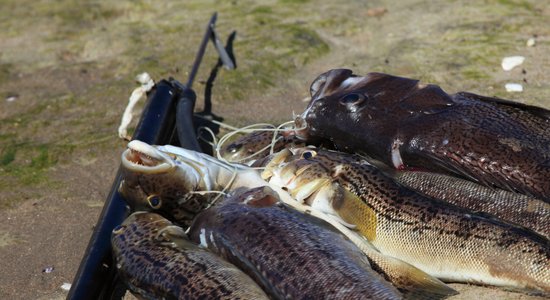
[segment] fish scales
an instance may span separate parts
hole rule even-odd
[[[367,260],[359,249],[340,234],[328,228],[327,224],[317,219],[301,214],[282,205],[267,188],[256,188],[235,196],[200,214],[190,228],[190,236],[194,241],[205,243],[207,247],[237,265],[255,279],[272,296],[277,299],[401,299],[399,292],[374,271],[370,267]],[[253,204],[254,201],[265,202],[260,205]]]
[[[204,249],[198,247],[186,239],[183,230],[157,214],[139,212],[132,215],[118,228],[113,231],[112,238],[113,250],[117,265],[118,273],[127,283],[132,291],[147,299],[269,299],[254,281],[236,267],[218,257]]]
[[[401,184],[418,191],[428,196],[439,199],[476,212],[491,214],[498,218],[529,228],[546,237],[550,237],[550,204],[538,199],[521,194],[484,186],[471,181],[448,175],[423,171],[393,170],[379,162],[375,162],[373,159],[347,153],[332,152],[332,155],[337,156],[339,160],[344,160],[354,163],[375,163],[381,169]],[[243,139],[240,144],[241,149],[256,147],[262,147],[269,145],[267,141],[255,139],[250,135],[248,139]],[[540,125],[546,121],[530,114],[521,121],[533,123]],[[508,107],[509,113],[526,114],[521,110],[512,107]],[[300,148],[296,143],[284,146],[290,148]],[[261,167],[263,160],[258,160],[256,164]],[[550,132],[550,126],[540,128]]]
[[[358,196],[358,198],[343,197],[337,194],[331,199],[325,199],[333,209],[345,222],[353,224],[384,254],[399,258],[442,280],[469,282],[542,290],[548,292],[550,288],[550,244],[549,240],[527,229],[480,215],[448,203],[424,196],[395,182],[381,171],[370,165],[351,163],[337,159],[338,155],[333,156],[329,151],[317,150],[314,155],[302,156],[294,165],[292,160],[281,166],[283,172],[290,170],[288,177],[299,183],[313,178],[332,177],[338,185]],[[314,193],[311,199],[305,199],[314,207],[319,195]],[[291,182],[286,186],[292,194],[292,188],[300,188]],[[308,161],[312,166],[304,168]],[[303,153],[313,151],[306,148]],[[294,159],[300,156],[294,155]]]
[[[495,217],[521,225],[533,230],[548,238],[550,237],[550,204],[544,202],[538,199],[519,194],[498,189],[490,188],[462,179],[446,175],[427,172],[413,171],[397,171],[391,173],[392,177],[401,183],[426,195],[443,200],[456,205],[478,212],[485,212],[494,215]]]
[[[297,127],[306,128],[297,131],[297,135],[305,140],[322,138],[331,140],[338,149],[348,152],[362,152],[397,168],[421,168],[441,172],[449,172],[486,185],[523,193],[550,202],[550,129],[550,111],[540,108],[499,99],[480,96],[468,93],[447,94],[438,86],[421,84],[417,80],[377,73],[370,73],[363,77],[355,76],[351,70],[337,69],[321,74],[312,84],[312,100],[304,112],[296,119]]]
[[[131,176],[125,177],[120,189],[123,194],[132,205],[166,213],[178,222],[183,220],[179,217],[173,215],[173,211],[166,210],[165,206],[170,206],[178,194],[169,193],[164,189],[158,189],[153,185],[143,188],[138,185],[134,186],[132,178],[146,175],[150,181],[161,180],[167,176],[176,176],[181,182],[176,185],[184,191],[204,192],[225,187],[229,192],[239,187],[251,188],[268,185],[254,169],[241,166],[227,164],[217,160],[206,161],[200,153],[175,147],[159,146],[151,146],[138,141],[133,141],[128,144],[128,150],[122,155],[123,167]],[[311,211],[307,206],[299,204],[286,192],[275,187],[283,202],[300,211],[314,215],[328,222],[340,230],[361,249],[376,268],[401,291],[406,299],[437,299],[457,293],[435,278],[416,268],[397,259],[383,255],[376,250],[370,243],[341,225],[328,216]],[[247,143],[243,144],[244,150],[254,146],[249,143],[256,139],[248,139]],[[148,166],[135,163],[142,160],[148,161]],[[190,220],[190,215],[182,221]],[[186,166],[195,166],[187,169]]]
[[[235,162],[249,164],[268,155],[272,152],[277,152],[286,147],[301,146],[305,146],[304,142],[300,140],[293,135],[286,137],[280,134],[275,135],[275,143],[270,147],[273,141],[275,131],[259,131],[250,133],[239,138],[221,149],[220,154],[223,158],[230,162]]]
[[[376,212],[377,220],[376,240],[370,241],[383,252],[389,255],[395,255],[426,271],[437,261],[450,261],[454,256],[458,263],[454,269],[450,264],[440,265],[437,277],[448,280],[453,280],[453,272],[459,273],[465,269],[481,274],[488,274],[505,283],[508,279],[521,281],[528,287],[550,290],[550,244],[548,240],[526,230],[493,220],[471,214],[467,211],[450,206],[442,202],[431,200],[409,190],[398,187],[382,173],[363,166],[357,166],[345,170],[356,174],[348,176],[341,175],[341,183],[364,200],[366,205]],[[479,275],[471,274],[473,280],[486,281]],[[460,262],[460,258],[470,260]],[[524,255],[530,252],[535,255]],[[409,249],[401,249],[402,245]]]

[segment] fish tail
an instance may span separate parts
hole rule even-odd
[[[403,294],[406,299],[442,299],[459,293],[438,279],[415,267],[407,263],[396,258],[372,251],[368,255],[372,268],[384,274]]]

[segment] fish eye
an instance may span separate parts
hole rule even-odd
[[[112,231],[113,234],[120,234],[124,231],[125,227],[126,226],[120,225],[116,226]]]
[[[155,209],[159,209],[161,206],[162,202],[159,196],[157,195],[151,195],[147,197],[147,201],[151,208]]]
[[[242,145],[236,144],[232,144],[228,146],[227,150],[231,153],[235,153],[240,150],[241,146]]]
[[[309,159],[316,156],[318,154],[314,151],[313,151],[309,150],[311,151],[306,151],[302,154],[302,158],[305,159]]]
[[[363,94],[355,93],[351,93],[342,97],[339,101],[341,104],[348,105],[356,105],[361,103],[365,100],[365,96]]]

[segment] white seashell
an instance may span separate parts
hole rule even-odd
[[[523,88],[521,84],[515,83],[508,83],[504,85],[507,92],[522,92],[523,90]]]
[[[61,285],[61,289],[65,291],[69,291],[71,287],[71,283],[64,283]]]
[[[525,58],[526,57],[520,56],[509,56],[511,57],[507,57],[503,58],[501,65],[503,69],[503,70],[508,71],[512,70],[515,67],[520,65],[524,62]]]

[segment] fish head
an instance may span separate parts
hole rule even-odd
[[[122,180],[118,190],[133,210],[164,210],[168,207],[169,213],[176,213],[175,208],[190,211],[200,210],[204,204],[201,195],[191,193],[198,189],[202,181],[202,173],[192,165],[179,161],[174,154],[161,151],[154,146],[138,141],[131,141],[121,157],[122,173]],[[191,214],[185,218],[192,218]]]
[[[267,163],[265,168],[261,175],[264,179],[269,180],[269,183],[287,190],[295,200],[312,205],[318,195],[331,192],[333,180],[330,160],[325,161],[324,155],[318,156],[319,153],[325,152],[313,147],[301,147],[299,148],[285,149],[283,153],[280,152],[274,155],[274,159]],[[284,160],[276,156],[284,156]]]
[[[274,136],[274,131],[257,131],[246,135],[223,147],[220,151],[221,157],[230,162],[235,162],[242,163],[263,157],[269,154],[270,150],[270,145],[272,144]],[[275,136],[275,148],[280,148],[282,137]]]
[[[147,212],[139,211],[133,213],[124,220],[123,223],[115,227],[112,231],[111,240],[114,251],[117,253],[127,245],[136,244],[148,240],[154,240],[160,229],[173,224],[169,221],[158,214]]]
[[[396,134],[400,120],[406,119],[410,113],[401,104],[412,91],[417,89],[418,81],[379,73],[369,73],[365,76],[357,76],[349,69],[334,69],[320,75],[313,82],[310,88],[311,100],[304,112],[295,119],[296,136],[307,141],[317,138],[329,139],[341,150],[353,150],[365,145],[365,140],[355,138],[359,135],[365,138],[367,144],[387,143],[387,136],[392,137]]]

